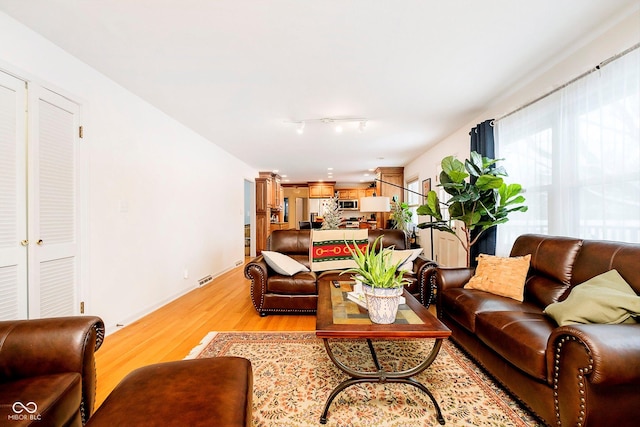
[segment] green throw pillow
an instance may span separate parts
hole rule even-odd
[[[551,317],[561,326],[577,323],[581,324],[596,323],[602,324],[635,323],[634,317],[640,315],[640,298],[630,286],[620,275],[616,270],[610,270],[574,287],[565,301],[549,304],[543,311]]]

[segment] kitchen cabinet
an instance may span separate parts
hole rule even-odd
[[[344,200],[356,200],[360,198],[361,197],[359,194],[359,189],[351,189],[341,188],[336,190],[339,194],[339,199]]]
[[[335,191],[334,187],[336,182],[308,182],[309,190],[309,198],[330,198],[334,197]]]
[[[398,202],[404,202],[403,198],[404,194],[402,189],[404,181],[404,167],[378,167],[375,171],[377,179],[385,182],[376,181],[376,194],[379,196],[389,197],[391,199],[396,195]],[[388,220],[390,217],[390,212],[385,212],[376,214],[378,228],[385,228]]]
[[[281,186],[281,179],[279,175],[268,172],[260,172],[259,177],[255,179],[256,191],[256,250],[257,254],[266,249],[267,239],[272,230],[271,225],[275,216],[277,223],[282,222],[283,216],[283,194]]]
[[[339,200],[358,200],[363,197],[373,196],[376,190],[375,187],[370,187],[366,188],[339,188],[334,190],[339,194]]]

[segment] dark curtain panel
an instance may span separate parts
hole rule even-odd
[[[485,157],[491,158],[495,158],[495,150],[493,126],[491,124],[494,120],[485,120],[470,131],[471,138],[470,147],[470,151],[475,151]],[[484,232],[476,244],[471,247],[470,261],[472,267],[477,266],[476,258],[481,253],[495,255],[496,245],[496,227],[492,227]],[[472,240],[475,236],[472,233]]]

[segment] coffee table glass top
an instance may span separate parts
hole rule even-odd
[[[349,281],[332,281],[331,292],[333,319],[333,324],[351,324],[349,325],[361,324],[372,325],[369,315],[367,310],[347,298],[347,293],[353,291],[353,282]],[[401,304],[398,309],[398,313],[394,324],[422,324],[424,323],[407,304]],[[336,287],[335,283],[340,286]]]
[[[384,339],[405,338],[448,338],[452,332],[425,307],[418,301],[405,289],[403,295],[407,303],[401,305],[395,323],[389,324],[376,324],[369,321],[368,311],[347,299],[347,292],[352,291],[353,281],[338,281],[335,277],[331,279],[325,278],[318,280],[318,307],[316,319],[316,335],[320,338],[380,338]]]

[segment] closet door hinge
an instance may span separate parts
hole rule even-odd
[[[83,137],[83,126],[79,126],[79,138],[82,139]]]
[[[85,304],[83,300],[81,303],[80,301],[80,314],[84,314],[85,310]]]

